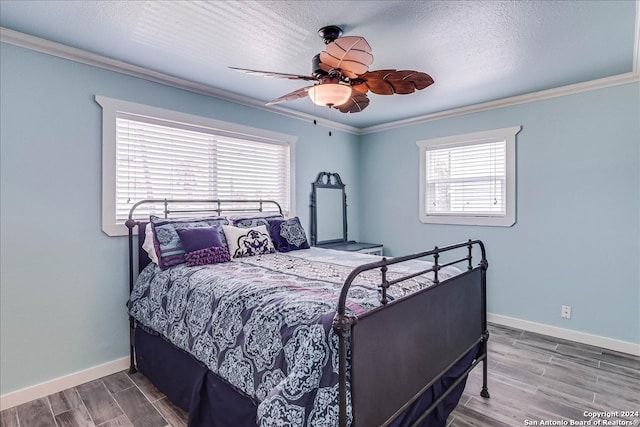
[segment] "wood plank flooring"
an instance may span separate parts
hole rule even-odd
[[[489,356],[489,391],[492,398],[486,399],[479,396],[482,380],[482,364],[470,374],[461,402],[447,420],[448,427],[491,427],[537,425],[577,425],[581,421],[588,425],[640,425],[640,416],[622,416],[621,411],[640,411],[640,358],[599,348],[496,325],[490,325]],[[186,427],[188,414],[176,407],[140,373],[129,375],[124,371],[0,412],[0,427],[162,427],[167,426]],[[617,412],[618,416],[604,416],[597,412]]]
[[[640,358],[600,348],[495,325],[490,325],[489,354],[489,390],[491,397],[487,400],[479,396],[482,380],[481,365],[470,373],[464,393],[458,406],[448,419],[448,426],[488,426],[561,425],[606,425],[640,425],[640,417],[636,414],[623,416],[622,411],[640,411]],[[618,416],[593,415],[596,412],[617,412]]]

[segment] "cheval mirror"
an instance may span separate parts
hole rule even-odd
[[[347,243],[347,209],[345,187],[338,173],[320,172],[315,180],[312,184],[311,203],[311,245],[315,246],[324,244]]]
[[[345,185],[338,173],[320,172],[312,184],[311,203],[311,245],[336,250],[365,253],[375,255],[383,255],[383,245],[376,243],[363,243],[348,240],[347,231],[347,209]]]

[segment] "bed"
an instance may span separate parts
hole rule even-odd
[[[275,201],[237,201],[144,200],[133,206],[126,224],[129,231],[129,311],[131,331],[131,373],[139,370],[177,405],[189,412],[189,426],[443,426],[463,392],[467,374],[478,364],[483,363],[482,397],[489,397],[487,386],[486,255],[482,241],[473,240],[402,257],[386,258],[304,246],[283,252],[277,250],[233,258],[232,262],[162,265],[162,259],[175,261],[176,252],[158,251],[161,261],[150,262],[148,248],[142,249],[151,229],[156,251],[164,227],[180,231],[180,237],[188,234],[178,226],[184,220],[171,218],[188,215],[204,229],[223,227],[229,253],[238,253],[233,227],[219,224],[232,214],[254,212],[244,227],[252,231],[260,221],[283,228],[292,224],[283,218],[281,208]],[[134,220],[137,209],[146,205],[162,205],[161,214],[149,228],[146,221]],[[185,259],[194,253],[182,251]]]

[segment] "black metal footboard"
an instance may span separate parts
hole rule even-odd
[[[484,245],[480,240],[463,243],[413,255],[375,262],[356,268],[345,281],[334,321],[334,328],[339,335],[340,349],[340,427],[347,426],[347,358],[346,339],[350,332],[350,362],[351,407],[353,416],[352,426],[383,426],[389,424],[470,351],[479,345],[478,355],[463,375],[430,406],[413,425],[418,425],[466,376],[478,363],[483,362],[483,384],[481,395],[488,398],[487,381],[486,270],[488,265]],[[353,280],[362,272],[375,269],[381,270],[382,306],[356,318],[345,313],[346,298]],[[388,302],[386,294],[387,287],[426,273],[434,273],[434,285],[399,300]],[[433,268],[391,281],[387,280],[387,267],[408,260],[432,256],[434,261]],[[466,272],[439,283],[438,273],[443,267],[466,262]],[[462,251],[466,249],[466,256],[444,264],[438,264],[440,253]],[[480,248],[481,260],[478,266],[472,267],[473,247]]]

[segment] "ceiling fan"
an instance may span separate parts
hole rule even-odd
[[[232,69],[249,74],[297,80],[316,81],[314,85],[301,88],[271,101],[266,105],[271,105],[303,98],[308,96],[315,104],[337,109],[344,113],[356,113],[365,109],[369,104],[368,91],[380,95],[409,94],[427,87],[435,82],[427,73],[410,70],[399,70],[391,69],[367,71],[373,60],[370,44],[362,37],[356,36],[342,37],[342,28],[335,26],[326,26],[317,31],[327,45],[326,50],[315,56],[312,62],[312,75],[308,76],[229,67]]]

